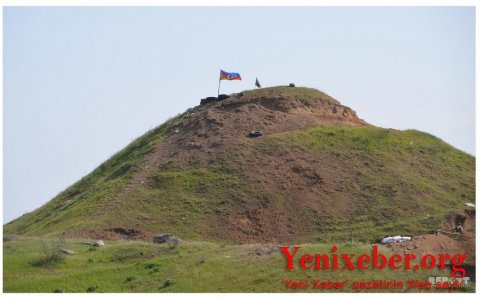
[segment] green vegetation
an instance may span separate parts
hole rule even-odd
[[[284,152],[295,150],[297,157],[314,156],[328,163],[329,174],[336,180],[332,189],[316,194],[317,200],[311,204],[315,211],[288,208],[291,219],[314,219],[299,223],[290,223],[292,230],[303,230],[295,236],[299,242],[328,242],[354,240],[372,243],[387,234],[419,234],[433,232],[449,213],[463,210],[466,203],[474,200],[475,159],[431,135],[413,130],[401,131],[370,127],[311,127],[305,130],[268,135],[247,143],[241,152],[229,152],[217,157],[207,166],[182,168],[168,161],[157,165],[147,180],[130,194],[127,200],[113,204],[114,197],[128,182],[134,172],[140,168],[145,157],[184,116],[179,116],[142,137],[103,164],[92,173],[62,193],[43,207],[4,226],[4,233],[23,234],[47,234],[56,235],[69,230],[88,230],[116,227],[153,233],[170,232],[186,240],[215,240],[228,241],[222,236],[230,234],[231,227],[225,226],[216,227],[219,215],[244,210],[245,206],[267,209],[272,213],[281,208],[294,207],[296,194],[283,191],[281,184],[272,192],[264,190],[246,174],[250,165],[241,163],[246,160],[261,161],[262,157],[274,156],[281,157]],[[335,212],[335,206],[356,206],[352,212]]]
[[[268,132],[260,138],[221,136],[222,130],[236,127],[229,123],[222,123],[222,116],[201,114],[201,108],[195,108],[194,112],[181,114],[140,137],[42,207],[4,225],[4,292],[296,292],[285,288],[283,279],[306,280],[390,280],[425,279],[429,276],[450,276],[447,272],[422,270],[416,271],[287,271],[282,254],[263,254],[266,244],[237,245],[243,243],[259,243],[304,244],[300,253],[329,252],[332,243],[347,253],[361,254],[371,252],[371,243],[386,235],[416,235],[433,231],[447,218],[468,208],[464,204],[475,200],[475,158],[452,147],[434,136],[413,130],[402,131],[373,127],[358,121],[358,127],[328,126],[314,126],[299,130]],[[236,97],[235,105],[242,105],[242,99],[254,110],[256,102],[278,98],[295,100],[294,107],[304,104],[306,112],[323,106],[328,110],[339,102],[327,95],[312,88],[273,87],[244,92]],[[107,241],[107,245],[97,247],[81,244],[83,237],[150,239],[155,233],[171,233],[184,241],[161,245],[137,241]],[[246,127],[252,119],[247,117],[239,124]],[[176,137],[169,138],[178,129],[185,130]],[[62,254],[61,249],[73,250],[75,254]],[[179,155],[180,151],[191,151],[192,155]],[[281,112],[266,123],[284,116]],[[329,115],[328,120],[334,123],[337,116]],[[226,143],[235,142],[233,146],[225,146],[217,138]],[[59,236],[70,237],[65,241],[54,238]],[[197,114],[197,121],[187,120]],[[188,144],[194,140],[194,150]],[[275,105],[268,106],[271,114]],[[468,231],[475,232],[474,224]],[[262,121],[262,115],[254,115]]]
[[[35,234],[56,231],[67,231],[73,228],[78,229],[91,227],[99,224],[94,217],[88,217],[100,210],[108,209],[116,195],[124,188],[135,173],[139,170],[148,154],[152,152],[157,145],[186,117],[185,113],[167,121],[163,124],[140,137],[98,167],[91,173],[58,195],[44,206],[13,221],[4,226],[4,233]]]
[[[321,100],[333,103],[339,104],[339,102],[325,93],[316,89],[304,87],[297,87],[293,88],[288,86],[279,86],[275,87],[269,87],[256,90],[248,90],[243,92],[246,96],[265,97],[269,97],[273,98],[281,96],[285,96],[299,99],[305,104],[313,100]]]
[[[340,281],[349,280],[344,291],[352,293],[351,283],[356,280],[389,280],[426,279],[430,276],[448,276],[449,271],[431,270],[359,270],[355,271],[303,270],[285,270],[286,261],[282,253],[259,255],[255,251],[265,245],[256,244],[246,245],[221,245],[205,242],[186,242],[175,248],[171,248],[166,245],[141,242],[136,241],[132,242],[120,241],[110,242],[94,251],[89,251],[87,246],[81,244],[81,240],[68,240],[65,245],[69,249],[74,250],[76,254],[67,256],[65,260],[53,267],[45,268],[34,267],[30,262],[37,259],[41,253],[41,239],[21,237],[15,237],[4,243],[4,292],[170,292],[302,292],[306,290],[287,290],[281,280],[288,279],[300,280],[313,279]],[[360,254],[372,252],[371,245],[356,243],[338,243],[339,253]],[[331,253],[331,246],[324,244],[303,244],[298,254]],[[474,292],[473,285],[465,291]],[[390,252],[382,250],[383,254],[390,256]],[[319,290],[308,289],[307,292],[319,292]],[[408,288],[396,292],[410,292]]]
[[[413,234],[429,233],[437,228],[440,222],[453,212],[463,211],[466,207],[465,202],[473,201],[475,197],[475,158],[451,146],[432,135],[414,130],[403,131],[373,127],[359,127],[355,128],[336,126],[311,127],[302,132],[289,132],[266,137],[255,145],[255,151],[270,153],[272,148],[280,153],[287,150],[295,150],[312,154],[334,164],[339,182],[336,186],[338,192],[325,195],[319,193],[319,197],[339,199],[341,194],[348,194],[349,201],[357,207],[355,211],[339,216],[325,213],[319,221],[321,227],[326,228],[318,240],[325,242],[349,240],[353,236],[354,240],[373,242],[386,234]]]
[[[30,263],[36,267],[53,267],[60,263],[64,261],[65,257],[64,253],[62,251],[64,244],[65,246],[65,241],[62,239],[58,239],[54,240],[50,240],[47,243],[45,240],[41,240],[41,249],[42,255],[37,258]]]

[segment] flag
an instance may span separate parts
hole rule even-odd
[[[261,86],[258,80],[258,78],[256,78],[255,86],[258,88],[261,88]]]
[[[239,73],[232,73],[226,72],[222,70],[220,70],[220,80],[241,80],[241,77]]]

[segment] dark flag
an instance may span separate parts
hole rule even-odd
[[[259,82],[258,78],[256,78],[255,86],[258,88],[261,88],[261,86]]]

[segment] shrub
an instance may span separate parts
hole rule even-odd
[[[62,288],[58,288],[54,290],[54,293],[63,293],[66,291]]]
[[[99,287],[97,286],[99,285],[94,285],[96,286],[92,286],[88,288],[87,288],[86,292],[89,293],[93,293],[97,292]]]
[[[149,263],[145,265],[146,270],[147,269],[151,269],[151,272],[149,273],[156,273],[160,271],[160,265],[156,263]]]
[[[65,259],[65,256],[59,252],[57,253],[52,253],[48,255],[44,256],[43,256],[32,263],[33,266],[38,267],[48,267],[53,266],[59,263]]]
[[[173,285],[177,282],[173,279],[167,279],[164,283],[164,287],[168,287]]]
[[[43,255],[36,260],[32,262],[32,265],[36,267],[48,267],[53,266],[61,262],[65,259],[65,256],[62,254],[61,249],[65,243],[64,239],[59,239],[54,241],[53,240],[50,244],[46,244],[43,240],[42,243],[42,249]]]
[[[158,265],[160,264],[154,263],[147,263],[145,266],[146,269],[152,269],[160,266]]]
[[[136,276],[134,275],[130,275],[132,276],[128,276],[125,281],[126,282],[130,282],[134,280],[136,280]]]

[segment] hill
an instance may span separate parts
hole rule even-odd
[[[229,243],[278,242],[311,242],[341,240],[373,241],[386,234],[421,234],[438,228],[442,222],[465,208],[465,202],[475,202],[475,158],[430,135],[414,130],[401,131],[376,127],[359,118],[353,110],[320,91],[308,88],[272,87],[238,93],[225,100],[199,106],[170,120],[139,138],[43,206],[5,225],[5,234],[39,235],[112,239],[150,239],[155,233],[170,232],[183,239],[218,241]],[[248,138],[248,131],[261,130],[265,136]]]

